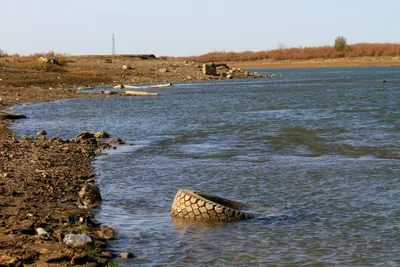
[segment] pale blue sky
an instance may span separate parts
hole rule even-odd
[[[345,36],[349,43],[366,42],[399,42],[400,10],[400,0],[383,0],[379,1],[365,0],[255,0],[251,1],[227,0],[168,0],[70,0],[66,1],[48,0],[0,0],[0,49],[10,54],[14,53],[27,54],[52,51],[74,55],[87,54],[107,54],[112,52],[112,33],[115,33],[117,54],[132,53],[152,53],[158,56],[166,55],[171,56],[198,55],[213,51],[255,51],[276,49],[281,42],[288,47],[332,45],[336,36]]]

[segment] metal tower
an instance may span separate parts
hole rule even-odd
[[[112,54],[115,55],[115,41],[114,32],[112,35]]]

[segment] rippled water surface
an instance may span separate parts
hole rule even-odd
[[[121,265],[200,266],[264,266],[268,264],[299,266],[303,265],[322,266],[336,265],[349,266],[398,266],[400,260],[400,67],[382,67],[378,68],[362,68],[258,70],[267,73],[282,72],[283,78],[177,84],[171,88],[158,90],[160,97],[113,97],[98,99],[80,99],[17,107],[15,111],[27,114],[30,118],[12,126],[22,135],[33,135],[38,129],[45,129],[49,135],[70,138],[83,130],[98,131],[103,130],[136,146],[121,146],[96,160],[94,164],[105,203],[95,212],[99,221],[116,229],[118,238],[110,244],[113,251],[133,251],[138,257]],[[215,226],[193,226],[172,222],[169,212],[175,192],[181,188],[201,190],[250,204],[268,212],[253,220]]]

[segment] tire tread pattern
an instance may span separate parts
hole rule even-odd
[[[225,222],[231,222],[250,219],[254,217],[252,214],[239,210],[233,207],[226,206],[222,204],[217,203],[202,196],[212,196],[214,195],[205,194],[199,195],[200,193],[195,192],[191,190],[185,189],[180,189],[176,194],[172,205],[171,212],[171,216],[184,219],[195,220],[207,220]],[[215,196],[215,198],[225,200],[226,203],[231,202],[237,204],[241,204],[236,202],[235,202]]]

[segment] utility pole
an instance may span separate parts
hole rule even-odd
[[[114,32],[112,35],[112,54],[115,55],[115,41]]]

